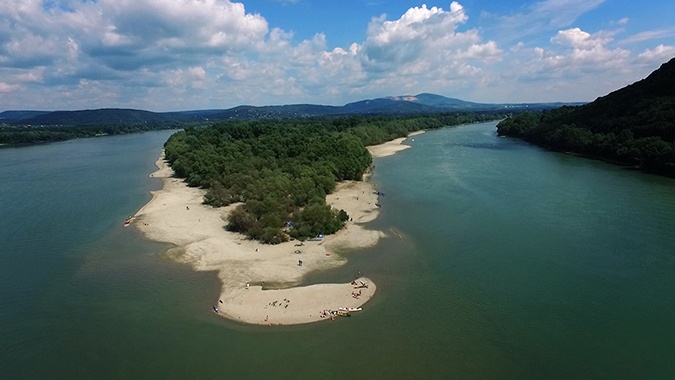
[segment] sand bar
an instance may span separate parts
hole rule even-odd
[[[365,177],[365,181],[347,181],[339,183],[333,193],[327,196],[327,203],[337,209],[344,209],[351,217],[343,229],[318,241],[292,241],[276,245],[263,244],[225,230],[227,216],[237,204],[217,209],[202,203],[205,190],[188,187],[182,180],[173,177],[173,171],[166,162],[163,153],[156,163],[158,170],[150,175],[163,180],[163,189],[152,192],[152,200],[136,213],[133,224],[150,239],[175,245],[165,253],[174,260],[192,265],[197,270],[217,272],[222,284],[220,296],[212,302],[219,308],[219,315],[244,323],[270,325],[301,324],[331,319],[320,316],[323,310],[336,310],[343,307],[361,307],[375,294],[376,286],[370,279],[363,277],[353,283],[298,286],[309,271],[323,270],[343,265],[347,260],[338,253],[348,250],[373,246],[384,236],[383,232],[366,229],[363,224],[375,219],[379,211],[374,185]],[[374,157],[388,156],[408,147],[401,144],[405,139],[398,139],[380,145],[367,147]]]
[[[426,131],[417,131],[409,134],[408,137],[401,137],[379,145],[371,146],[367,147],[367,148],[373,157],[384,157],[392,155],[400,151],[411,148],[411,146],[403,144],[404,141],[413,136],[421,134]]]

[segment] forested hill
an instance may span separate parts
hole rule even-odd
[[[394,96],[360,101],[342,106],[333,106],[309,104],[298,104],[267,106],[240,106],[228,109],[192,110],[160,113],[134,109],[119,109],[113,108],[72,111],[8,111],[0,112],[0,145],[24,144],[57,141],[76,138],[127,133],[159,129],[180,129],[185,127],[210,125],[216,122],[237,120],[288,119],[327,117],[343,117],[353,115],[407,115],[440,114],[452,112],[498,112],[529,109],[550,109],[563,105],[559,103],[486,104],[469,102],[433,94],[424,93],[416,95]]]
[[[178,177],[185,178],[188,185],[208,188],[204,202],[215,206],[222,206],[237,202],[245,202],[229,215],[228,228],[264,242],[279,243],[292,238],[301,239],[337,232],[349,217],[344,211],[331,209],[325,202],[326,194],[332,192],[338,180],[360,180],[373,159],[364,147],[404,136],[413,131],[502,118],[497,114],[463,114],[396,117],[392,116],[371,117],[359,116],[339,118],[307,119],[268,121],[233,121],[202,128],[190,128],[173,134],[165,145],[166,158]]]
[[[549,111],[524,113],[504,120],[497,127],[498,135],[518,137],[550,149],[580,154],[638,167],[646,171],[675,177],[675,57],[644,79],[600,98],[589,104],[577,107],[563,107]]]
[[[163,114],[140,110],[111,108],[104,109],[73,111],[55,111],[51,112],[37,111],[7,111],[0,113],[0,145],[4,144],[11,145],[61,141],[72,139],[108,135],[114,135],[164,129],[178,129],[189,126],[201,124],[190,120],[189,116],[179,117],[169,114]]]

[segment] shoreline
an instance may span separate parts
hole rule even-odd
[[[347,262],[338,252],[374,246],[385,233],[367,229],[362,225],[375,219],[379,215],[378,199],[374,184],[369,181],[369,173],[364,174],[364,181],[345,181],[337,183],[335,191],[326,197],[326,203],[337,209],[344,209],[351,218],[341,230],[318,241],[291,241],[275,245],[264,244],[248,239],[243,235],[225,230],[227,215],[239,204],[234,204],[217,209],[202,204],[205,190],[197,188],[190,188],[180,179],[173,177],[173,171],[166,162],[163,150],[156,163],[158,170],[149,176],[162,179],[163,189],[151,192],[153,198],[135,213],[133,225],[149,239],[174,244],[164,255],[178,262],[189,264],[197,271],[216,271],[221,282],[221,292],[213,306],[217,306],[219,315],[243,323],[263,325],[287,325],[302,324],[332,319],[320,315],[322,311],[361,307],[376,293],[376,285],[366,277],[355,279],[357,288],[351,283],[298,286],[308,272],[339,267]],[[407,138],[400,138],[375,146],[367,147],[373,157],[385,157],[411,147],[401,143]],[[420,131],[409,134],[412,136],[424,132]],[[368,286],[362,287],[361,281]]]

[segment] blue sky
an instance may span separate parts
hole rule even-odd
[[[110,107],[136,108],[157,111],[227,108],[243,104],[260,105],[303,103],[339,105],[362,99],[429,92],[476,102],[519,102],[590,101],[642,78],[675,56],[675,1],[667,0],[643,2],[619,0],[466,0],[462,1],[306,0],[3,0],[0,4],[0,110],[17,109],[68,110]]]

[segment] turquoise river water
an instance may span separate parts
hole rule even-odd
[[[311,274],[306,282],[349,281],[358,269],[378,283],[378,295],[352,318],[300,326],[280,327],[246,326],[220,318],[210,310],[220,288],[215,273],[198,273],[163,257],[168,245],[145,240],[133,227],[123,228],[122,221],[150,199],[149,192],[162,184],[149,176],[169,131],[86,139],[44,145],[0,149],[0,378],[5,379],[160,379],[315,379],[331,376],[377,379],[628,378],[663,379],[675,377],[675,180],[639,173],[596,161],[545,151],[519,141],[496,137],[494,122],[437,130],[407,139],[412,148],[375,161],[374,181],[381,192],[381,216],[369,225],[389,234],[377,247],[347,253],[348,264],[334,271]]]

